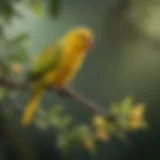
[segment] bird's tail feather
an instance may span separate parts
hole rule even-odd
[[[28,101],[26,106],[21,120],[21,124],[24,126],[28,125],[31,121],[33,117],[35,111],[38,106],[38,103],[40,99],[41,95],[43,92],[43,88],[37,88],[33,90]]]

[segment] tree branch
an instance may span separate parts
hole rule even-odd
[[[61,96],[69,98],[82,104],[83,104],[83,106],[89,110],[94,114],[100,114],[106,116],[108,116],[106,117],[112,119],[112,117],[106,110],[102,109],[99,105],[92,101],[88,99],[84,96],[68,88],[63,88],[59,90],[52,88],[47,89],[48,91],[55,92]],[[20,82],[13,80],[11,80],[6,77],[0,76],[0,86],[5,88],[12,89],[21,90],[25,89],[29,89],[30,87],[29,83]]]

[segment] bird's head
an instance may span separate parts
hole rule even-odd
[[[63,44],[66,44],[64,45],[69,46],[80,51],[84,51],[90,49],[92,47],[94,40],[94,35],[92,31],[88,28],[81,27],[79,28],[74,28],[70,30],[66,33],[62,39]]]

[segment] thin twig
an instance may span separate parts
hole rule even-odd
[[[106,113],[99,105],[94,102],[90,100],[84,96],[76,92],[71,89],[67,88],[63,88],[59,91],[57,91],[57,93],[59,92],[61,94],[69,98],[82,104],[90,110],[91,112],[96,113],[106,114]]]
[[[84,104],[82,105],[93,113],[96,114],[100,114],[108,117],[109,119],[109,116],[112,120],[111,116],[112,117],[108,112],[105,111],[107,110],[102,109],[99,105],[94,102],[90,100],[84,96],[76,92],[71,89],[67,88],[63,88],[59,90],[57,90],[53,88],[49,88],[48,91],[55,92],[61,96],[63,96],[69,98],[82,104]],[[0,86],[5,88],[14,89],[22,90],[25,89],[29,89],[29,87],[30,87],[28,83],[20,82],[8,79],[7,77],[0,76]]]

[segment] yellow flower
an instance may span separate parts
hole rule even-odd
[[[103,129],[99,129],[98,131],[97,129],[96,135],[97,139],[102,141],[106,141],[109,140],[109,136],[108,135]]]
[[[138,128],[140,125],[143,119],[143,115],[144,109],[142,105],[137,105],[137,106],[133,108],[129,117],[129,127],[132,129]]]
[[[92,121],[92,125],[93,124],[95,128],[102,128],[105,124],[105,119],[101,116],[94,116]]]
[[[11,70],[16,74],[20,74],[22,71],[21,66],[19,64],[13,63],[11,65]]]
[[[85,137],[83,140],[83,146],[87,149],[89,150],[93,148],[93,143],[90,137]]]
[[[129,123],[129,128],[131,129],[135,129],[139,128],[140,124],[141,124],[140,121],[131,120]]]
[[[142,118],[143,117],[143,113],[144,109],[142,105],[139,105],[137,106],[132,109],[130,117],[133,119],[137,120]]]

